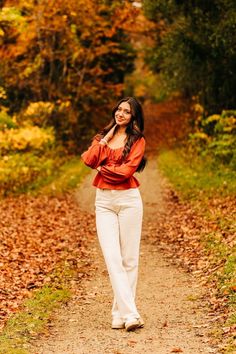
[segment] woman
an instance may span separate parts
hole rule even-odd
[[[96,224],[98,237],[108,271],[114,294],[114,298],[112,310],[112,329],[124,328],[128,331],[145,326],[135,305],[135,296],[138,272],[139,249],[140,243],[143,211],[142,202],[138,187],[140,182],[132,175],[137,171],[141,171],[145,166],[146,161],[144,157],[145,141],[143,134],[144,122],[142,108],[139,102],[134,97],[127,97],[119,101],[112,111],[112,121],[100,134],[96,135],[89,149],[81,155],[85,164],[99,172],[92,183],[97,188],[95,205],[96,209]]]

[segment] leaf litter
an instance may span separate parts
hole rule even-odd
[[[0,211],[0,301],[0,328],[3,328],[10,315],[19,310],[24,299],[30,297],[33,289],[37,289],[47,284],[50,284],[52,280],[52,273],[62,264],[67,264],[71,266],[76,270],[78,278],[83,278],[89,271],[89,250],[88,245],[90,240],[94,234],[95,227],[93,218],[87,213],[83,213],[78,207],[72,195],[67,194],[60,198],[45,196],[32,197],[25,195],[15,197],[11,197],[1,200]]]

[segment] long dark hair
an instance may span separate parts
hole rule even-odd
[[[129,103],[131,110],[131,119],[129,123],[126,128],[127,139],[124,148],[122,156],[123,162],[129,154],[131,148],[135,141],[136,141],[142,137],[144,137],[143,133],[144,127],[144,117],[142,107],[138,100],[133,97],[125,97],[118,102],[112,110],[112,119],[108,125],[98,134],[98,138],[104,137],[107,133],[116,123],[115,118],[115,114],[119,106],[123,102]],[[147,160],[145,157],[143,157],[136,171],[141,172],[145,167]],[[116,135],[116,129],[115,132]]]

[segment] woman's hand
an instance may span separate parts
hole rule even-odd
[[[99,166],[95,169],[99,172],[101,171],[101,166]]]
[[[107,143],[108,142],[110,141],[108,140],[111,140],[114,134],[114,132],[117,126],[117,124],[115,124],[104,137],[103,139],[105,139]]]

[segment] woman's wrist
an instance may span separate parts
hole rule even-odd
[[[103,137],[100,141],[100,143],[104,144],[102,145],[107,145],[108,143],[108,141],[104,138]]]
[[[115,129],[117,125],[116,123],[110,130],[100,141],[101,144],[105,145],[109,144],[108,143],[112,138],[114,134]]]

